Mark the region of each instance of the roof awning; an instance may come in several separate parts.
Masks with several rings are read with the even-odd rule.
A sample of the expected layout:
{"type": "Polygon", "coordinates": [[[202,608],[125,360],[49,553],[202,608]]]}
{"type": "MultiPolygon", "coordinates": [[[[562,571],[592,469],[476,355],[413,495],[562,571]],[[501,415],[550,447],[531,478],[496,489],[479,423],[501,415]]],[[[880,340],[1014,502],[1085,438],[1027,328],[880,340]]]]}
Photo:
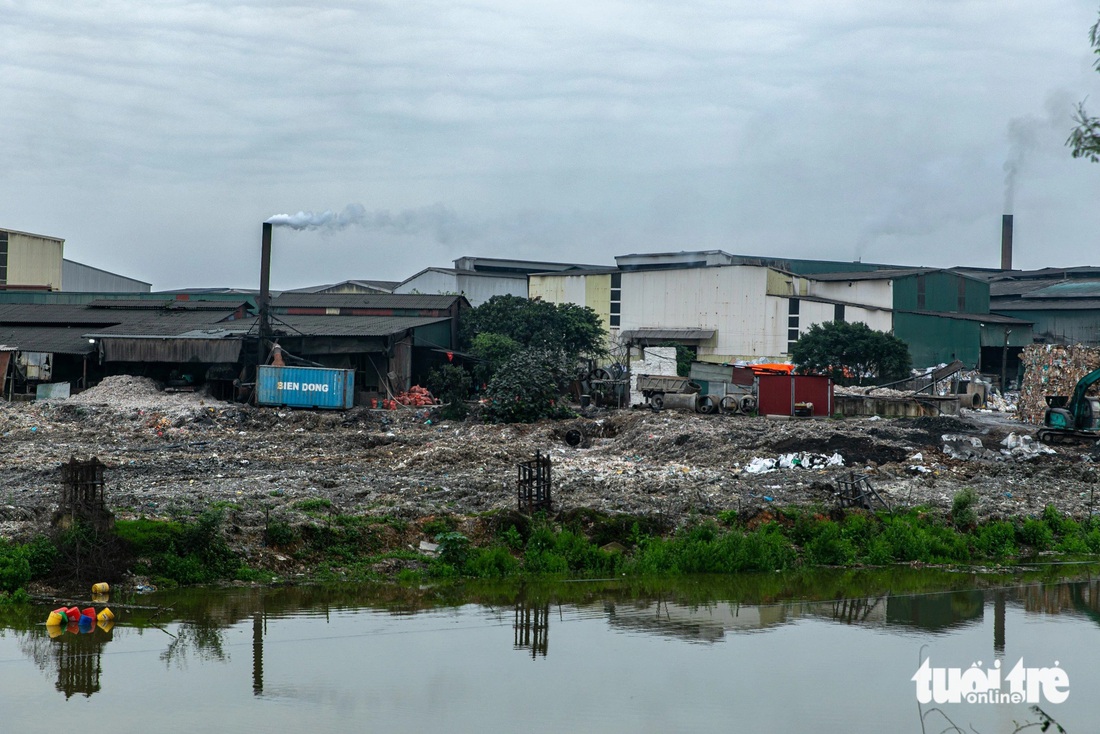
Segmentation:
{"type": "Polygon", "coordinates": [[[648,344],[670,341],[677,342],[703,342],[712,339],[717,331],[713,329],[672,329],[642,328],[644,329],[627,330],[620,333],[621,340],[629,342],[648,344]]]}

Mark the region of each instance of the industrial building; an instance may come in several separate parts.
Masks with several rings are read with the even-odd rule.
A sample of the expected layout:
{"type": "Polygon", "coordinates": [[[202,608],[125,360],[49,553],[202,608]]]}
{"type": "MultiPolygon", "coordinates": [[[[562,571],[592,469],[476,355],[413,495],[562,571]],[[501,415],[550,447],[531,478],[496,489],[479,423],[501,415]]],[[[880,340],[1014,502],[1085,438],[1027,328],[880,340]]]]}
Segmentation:
{"type": "Polygon", "coordinates": [[[599,314],[616,344],[645,346],[673,341],[695,348],[699,361],[786,360],[794,342],[814,324],[837,320],[866,323],[872,329],[891,332],[908,343],[915,366],[926,367],[958,359],[975,368],[985,362],[1000,369],[1006,350],[1017,351],[1032,340],[1029,321],[989,311],[989,285],[985,280],[955,271],[925,268],[900,269],[857,262],[858,269],[841,272],[840,268],[854,264],[831,261],[793,261],[732,255],[720,251],[638,254],[616,257],[617,268],[532,274],[529,279],[529,296],[557,303],[569,302],[589,306],[599,314]],[[778,268],[782,264],[798,268],[803,275],[778,268]]]}
{"type": "MultiPolygon", "coordinates": [[[[0,363],[11,362],[3,386],[6,396],[35,395],[41,384],[68,383],[66,391],[78,391],[110,374],[145,375],[176,386],[209,385],[217,397],[229,399],[243,396],[237,387],[253,378],[255,365],[268,357],[259,354],[258,319],[253,301],[226,294],[210,296],[143,294],[128,299],[99,298],[86,302],[63,302],[83,294],[39,293],[39,298],[54,297],[58,302],[0,303],[0,363]]],[[[396,393],[424,380],[429,369],[447,361],[447,352],[454,352],[458,317],[470,305],[460,296],[284,294],[273,300],[270,339],[281,346],[289,363],[354,369],[356,395],[366,398],[396,393]]]]}
{"type": "Polygon", "coordinates": [[[11,230],[0,229],[0,288],[30,288],[42,290],[61,290],[63,279],[62,265],[64,248],[64,239],[11,230]]]}
{"type": "Polygon", "coordinates": [[[528,298],[528,276],[533,273],[599,269],[598,266],[550,262],[473,257],[467,256],[455,260],[453,268],[428,267],[397,285],[392,292],[407,294],[451,294],[464,296],[471,305],[475,307],[498,295],[511,295],[528,298]]]}
{"type": "Polygon", "coordinates": [[[62,273],[61,290],[68,292],[113,293],[150,293],[152,284],[146,282],[120,275],[67,259],[62,260],[62,273]]]}

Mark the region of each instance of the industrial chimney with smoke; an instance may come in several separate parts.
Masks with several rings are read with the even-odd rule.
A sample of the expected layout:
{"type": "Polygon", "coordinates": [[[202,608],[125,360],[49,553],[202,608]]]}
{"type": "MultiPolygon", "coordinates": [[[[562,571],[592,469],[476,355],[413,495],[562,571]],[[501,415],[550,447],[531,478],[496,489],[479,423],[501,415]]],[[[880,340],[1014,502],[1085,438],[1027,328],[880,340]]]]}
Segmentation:
{"type": "Polygon", "coordinates": [[[1013,231],[1013,214],[1004,214],[1002,218],[1001,259],[1001,270],[1007,271],[1012,269],[1013,231]]]}

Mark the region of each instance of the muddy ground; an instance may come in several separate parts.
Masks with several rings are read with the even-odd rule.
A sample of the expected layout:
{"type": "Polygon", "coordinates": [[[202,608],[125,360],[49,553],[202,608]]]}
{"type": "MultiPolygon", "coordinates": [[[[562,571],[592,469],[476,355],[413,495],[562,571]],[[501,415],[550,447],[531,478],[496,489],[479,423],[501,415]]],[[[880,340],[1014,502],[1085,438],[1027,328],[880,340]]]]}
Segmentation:
{"type": "Polygon", "coordinates": [[[793,420],[630,410],[533,425],[489,425],[441,420],[426,410],[327,412],[262,408],[223,403],[196,394],[168,395],[141,378],[111,378],[98,387],[67,400],[24,404],[0,403],[0,538],[25,538],[46,528],[56,508],[60,489],[60,465],[71,457],[100,459],[108,465],[106,499],[116,517],[189,517],[216,503],[225,508],[239,544],[257,543],[266,518],[298,522],[308,518],[297,504],[309,498],[326,498],[337,513],[394,516],[412,520],[440,514],[466,515],[516,507],[516,465],[543,451],[552,456],[555,509],[590,508],[613,513],[659,514],[675,525],[697,514],[731,510],[746,512],[777,505],[835,505],[835,480],[861,472],[892,507],[928,505],[948,508],[955,493],[966,486],[977,492],[979,517],[1039,514],[1048,503],[1077,516],[1090,514],[1097,475],[1089,445],[1058,447],[1054,453],[1005,457],[1000,443],[1009,434],[1033,434],[1036,428],[997,414],[967,413],[958,418],[793,420]],[[818,464],[837,453],[844,466],[781,469],[753,474],[748,469],[793,453],[821,454],[802,457],[804,464],[818,464]],[[972,459],[953,458],[944,451],[944,434],[980,440],[972,459]],[[564,439],[570,428],[582,431],[583,441],[573,448],[564,439]]]}

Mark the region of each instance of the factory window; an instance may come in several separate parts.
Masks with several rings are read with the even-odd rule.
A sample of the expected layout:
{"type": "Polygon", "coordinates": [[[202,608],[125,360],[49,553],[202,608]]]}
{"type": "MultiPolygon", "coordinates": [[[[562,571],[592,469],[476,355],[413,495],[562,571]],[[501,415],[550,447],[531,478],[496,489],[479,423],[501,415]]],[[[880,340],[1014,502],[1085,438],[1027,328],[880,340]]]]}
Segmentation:
{"type": "Polygon", "coordinates": [[[609,322],[610,326],[615,327],[620,326],[621,301],[621,273],[612,273],[610,280],[610,313],[609,322]]]}
{"type": "Polygon", "coordinates": [[[8,232],[0,232],[0,284],[7,284],[8,247],[8,232]]]}
{"type": "Polygon", "coordinates": [[[791,352],[793,345],[799,338],[799,319],[800,301],[796,298],[792,298],[788,300],[788,345],[787,354],[791,352]]]}
{"type": "Polygon", "coordinates": [[[834,304],[834,316],[833,320],[839,322],[843,322],[845,319],[845,305],[841,304],[834,304]]]}
{"type": "Polygon", "coordinates": [[[926,281],[924,275],[916,275],[916,297],[917,301],[916,306],[919,309],[924,309],[926,305],[926,281]]]}

